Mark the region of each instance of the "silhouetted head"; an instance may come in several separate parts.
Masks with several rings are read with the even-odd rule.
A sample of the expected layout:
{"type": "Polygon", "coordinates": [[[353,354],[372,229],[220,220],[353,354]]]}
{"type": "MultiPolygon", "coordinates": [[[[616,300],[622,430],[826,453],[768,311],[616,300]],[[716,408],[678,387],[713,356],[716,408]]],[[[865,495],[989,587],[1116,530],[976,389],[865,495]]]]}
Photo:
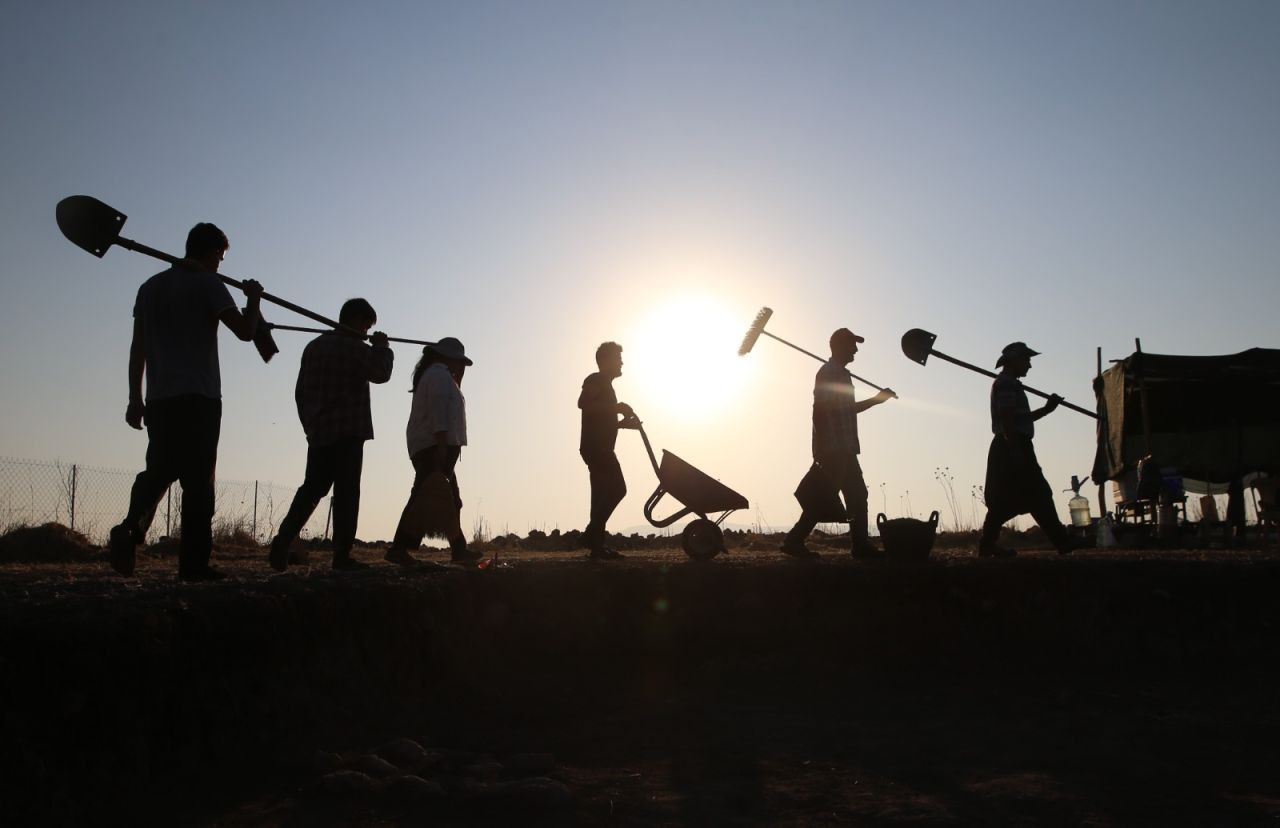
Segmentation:
{"type": "Polygon", "coordinates": [[[1016,377],[1025,376],[1031,367],[1031,358],[1040,353],[1027,346],[1024,342],[1016,341],[1006,346],[996,364],[996,368],[1003,368],[1005,373],[1011,374],[1016,377]]]}
{"type": "Polygon", "coordinates": [[[832,359],[842,365],[847,364],[852,361],[858,350],[858,344],[865,341],[864,337],[855,334],[847,328],[840,328],[833,332],[829,341],[832,359]]]}
{"type": "Polygon", "coordinates": [[[615,342],[609,341],[601,344],[596,350],[595,357],[597,365],[601,373],[611,378],[616,378],[622,376],[622,346],[615,342]]]}
{"type": "Polygon", "coordinates": [[[359,331],[364,334],[377,322],[377,316],[375,310],[369,302],[362,298],[353,298],[346,301],[341,308],[338,321],[342,324],[359,331]]]}
{"type": "Polygon", "coordinates": [[[430,347],[435,356],[437,361],[444,363],[459,384],[465,372],[465,368],[473,364],[472,360],[466,356],[464,344],[455,337],[444,337],[430,347]]]}
{"type": "Polygon", "coordinates": [[[186,242],[186,258],[207,266],[212,270],[216,270],[229,247],[229,241],[224,233],[215,224],[203,222],[195,225],[189,232],[186,242]]]}

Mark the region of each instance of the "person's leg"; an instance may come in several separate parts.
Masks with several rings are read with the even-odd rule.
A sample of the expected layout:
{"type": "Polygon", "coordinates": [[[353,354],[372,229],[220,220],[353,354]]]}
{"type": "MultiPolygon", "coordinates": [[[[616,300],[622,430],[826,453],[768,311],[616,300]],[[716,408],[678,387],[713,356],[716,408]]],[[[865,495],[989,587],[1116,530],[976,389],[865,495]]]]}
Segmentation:
{"type": "Polygon", "coordinates": [[[181,443],[181,417],[175,414],[172,400],[159,400],[148,404],[145,418],[148,438],[144,470],[137,475],[131,490],[129,506],[126,516],[110,533],[109,546],[111,565],[120,575],[132,575],[135,565],[135,546],[144,540],[159,502],[170,485],[179,478],[181,443]]]}
{"type": "Polygon", "coordinates": [[[356,536],[358,521],[364,441],[359,439],[341,440],[333,446],[334,469],[333,478],[333,513],[334,537],[333,564],[335,568],[343,567],[358,568],[358,563],[351,560],[350,553],[356,536]]]}
{"type": "Polygon", "coordinates": [[[851,552],[855,554],[873,554],[877,552],[869,537],[868,514],[868,491],[860,464],[855,454],[847,458],[840,487],[849,517],[851,552]]]}
{"type": "Polygon", "coordinates": [[[451,563],[468,563],[483,557],[480,552],[468,549],[465,536],[460,523],[460,514],[462,503],[456,468],[460,453],[460,447],[450,446],[445,452],[444,471],[450,487],[454,512],[450,519],[451,528],[446,534],[451,553],[451,563]]]}
{"type": "MultiPolygon", "coordinates": [[[[319,446],[309,445],[303,483],[299,487],[285,516],[282,520],[271,544],[269,562],[273,569],[284,571],[288,565],[290,547],[314,512],[319,503],[328,492],[334,481],[337,465],[337,453],[333,445],[319,446]]],[[[335,537],[337,536],[336,503],[335,497],[335,537]]]]}
{"type": "Polygon", "coordinates": [[[185,444],[182,452],[180,478],[183,491],[182,514],[182,534],[179,547],[179,577],[201,577],[208,572],[212,546],[212,522],[215,498],[214,486],[217,450],[220,433],[221,401],[193,395],[181,398],[183,402],[185,444]]]}
{"type": "Polygon", "coordinates": [[[384,556],[385,560],[404,566],[412,566],[419,563],[409,552],[419,547],[426,533],[427,517],[427,479],[436,472],[435,447],[418,452],[410,458],[415,471],[415,475],[410,494],[396,528],[391,546],[384,556]]]}
{"type": "Polygon", "coordinates": [[[584,533],[584,539],[593,552],[605,548],[607,521],[626,494],[625,480],[615,453],[610,451],[583,456],[588,465],[591,489],[590,517],[587,529],[584,533]]]}

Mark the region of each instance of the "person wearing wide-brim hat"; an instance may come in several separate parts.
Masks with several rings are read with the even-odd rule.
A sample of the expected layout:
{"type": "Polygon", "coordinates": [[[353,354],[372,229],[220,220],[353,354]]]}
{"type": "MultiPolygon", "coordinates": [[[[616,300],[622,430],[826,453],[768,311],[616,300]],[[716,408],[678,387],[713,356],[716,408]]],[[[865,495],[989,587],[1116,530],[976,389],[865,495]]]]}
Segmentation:
{"type": "Polygon", "coordinates": [[[1006,345],[995,366],[1002,370],[992,384],[990,404],[993,437],[989,450],[984,493],[987,510],[979,542],[978,555],[982,557],[1010,557],[1017,554],[1012,550],[998,545],[999,533],[1004,523],[1021,514],[1030,513],[1061,553],[1067,553],[1080,546],[1067,532],[1060,520],[1053,502],[1052,491],[1037,460],[1033,446],[1034,422],[1054,411],[1063,399],[1053,394],[1042,408],[1032,411],[1021,380],[1030,370],[1031,358],[1040,354],[1020,340],[1006,345]]]}
{"type": "Polygon", "coordinates": [[[463,446],[467,444],[465,399],[460,388],[465,369],[473,364],[461,342],[453,337],[446,337],[424,348],[423,355],[415,369],[412,384],[413,402],[406,432],[408,451],[416,473],[413,486],[385,560],[410,568],[421,564],[409,552],[418,548],[426,534],[448,539],[453,563],[468,563],[480,558],[480,553],[468,549],[460,523],[461,498],[455,470],[463,446]]]}

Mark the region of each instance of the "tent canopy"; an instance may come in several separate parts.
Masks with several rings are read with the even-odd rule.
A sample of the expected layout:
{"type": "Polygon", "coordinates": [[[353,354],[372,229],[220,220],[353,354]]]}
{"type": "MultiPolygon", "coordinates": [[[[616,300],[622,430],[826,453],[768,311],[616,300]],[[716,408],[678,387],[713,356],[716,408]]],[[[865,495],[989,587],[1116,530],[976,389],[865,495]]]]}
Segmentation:
{"type": "Polygon", "coordinates": [[[1150,453],[1161,467],[1174,467],[1184,476],[1212,482],[1225,482],[1254,470],[1280,474],[1280,350],[1255,348],[1230,356],[1183,356],[1136,353],[1114,364],[1095,383],[1098,411],[1097,453],[1093,470],[1094,480],[1116,479],[1136,468],[1138,460],[1150,453]],[[1144,434],[1143,397],[1144,386],[1150,442],[1144,434]]]}

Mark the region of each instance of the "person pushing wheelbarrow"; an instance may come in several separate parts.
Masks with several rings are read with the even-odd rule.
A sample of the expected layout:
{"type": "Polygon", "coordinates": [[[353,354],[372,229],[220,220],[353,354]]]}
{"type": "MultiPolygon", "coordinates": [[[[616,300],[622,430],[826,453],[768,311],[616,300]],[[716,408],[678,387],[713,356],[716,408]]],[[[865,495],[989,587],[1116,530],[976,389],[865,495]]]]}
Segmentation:
{"type": "Polygon", "coordinates": [[[618,401],[612,382],[622,375],[622,346],[611,341],[600,344],[595,354],[598,370],[585,378],[577,405],[582,410],[580,453],[588,469],[591,489],[589,521],[583,535],[583,541],[589,550],[588,557],[594,560],[617,560],[625,557],[606,546],[606,523],[626,493],[625,480],[615,453],[616,436],[619,428],[638,428],[639,421],[630,406],[618,401]]]}

